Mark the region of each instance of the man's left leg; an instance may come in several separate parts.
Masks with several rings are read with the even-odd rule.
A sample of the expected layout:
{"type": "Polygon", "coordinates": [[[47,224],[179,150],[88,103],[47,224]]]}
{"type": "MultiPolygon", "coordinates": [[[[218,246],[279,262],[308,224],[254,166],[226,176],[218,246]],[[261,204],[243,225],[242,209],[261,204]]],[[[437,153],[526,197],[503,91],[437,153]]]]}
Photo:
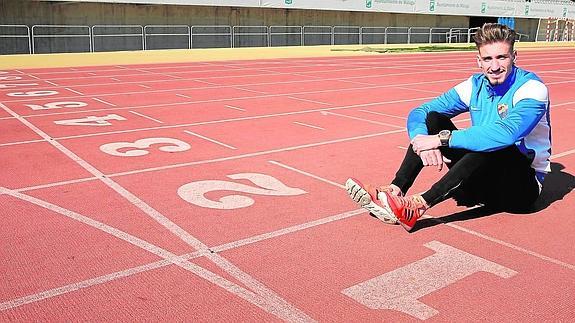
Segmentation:
{"type": "Polygon", "coordinates": [[[420,216],[429,208],[449,198],[452,190],[464,184],[473,189],[477,186],[484,190],[480,195],[485,204],[504,210],[519,210],[529,207],[539,195],[539,186],[529,160],[514,145],[494,152],[468,152],[437,182],[427,191],[420,195],[416,195],[405,198],[386,195],[386,199],[382,201],[392,210],[404,228],[411,230],[420,216]]]}

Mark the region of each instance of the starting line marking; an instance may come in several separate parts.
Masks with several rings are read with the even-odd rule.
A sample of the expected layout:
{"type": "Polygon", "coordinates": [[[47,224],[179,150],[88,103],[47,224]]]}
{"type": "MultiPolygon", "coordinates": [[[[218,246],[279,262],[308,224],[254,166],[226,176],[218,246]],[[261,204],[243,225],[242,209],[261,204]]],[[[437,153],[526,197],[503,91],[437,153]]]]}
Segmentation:
{"type": "Polygon", "coordinates": [[[314,103],[323,105],[327,105],[332,106],[333,104],[328,103],[315,100],[306,99],[300,98],[290,95],[288,98],[300,101],[314,103]]]}
{"type": "MultiPolygon", "coordinates": [[[[141,273],[164,267],[174,263],[166,259],[139,266],[82,281],[62,286],[34,294],[11,300],[0,304],[0,311],[39,301],[85,288],[102,284],[141,273]]],[[[218,246],[210,248],[213,252],[221,252],[266,240],[277,237],[311,228],[321,225],[353,217],[367,212],[363,209],[357,209],[310,222],[290,227],[228,243],[218,246]]],[[[187,261],[203,256],[201,252],[196,251],[179,257],[187,261]]]]}
{"type": "Polygon", "coordinates": [[[393,115],[384,113],[367,110],[361,109],[362,110],[358,110],[358,111],[372,114],[379,115],[383,116],[396,118],[404,120],[407,120],[407,117],[393,115]]]}
{"type": "Polygon", "coordinates": [[[67,90],[71,92],[75,93],[79,95],[84,96],[84,94],[80,92],[69,88],[64,88],[67,90]]]}
{"type": "Polygon", "coordinates": [[[135,115],[137,115],[141,117],[145,118],[158,123],[163,124],[164,122],[154,118],[148,116],[131,110],[129,112],[135,115]]]}
{"type": "Polygon", "coordinates": [[[188,99],[193,99],[192,97],[182,94],[175,94],[176,96],[188,99]]]}
{"type": "MultiPolygon", "coordinates": [[[[310,317],[287,302],[259,283],[255,286],[251,286],[251,290],[247,289],[220,276],[200,266],[186,260],[182,256],[178,256],[168,251],[118,229],[72,211],[39,199],[1,187],[0,192],[44,208],[52,211],[95,228],[147,251],[196,275],[251,303],[269,313],[287,321],[294,321],[309,322],[313,321],[310,317]]],[[[0,311],[19,306],[24,304],[23,300],[31,300],[26,298],[22,298],[0,304],[0,311]]],[[[198,250],[210,260],[210,255],[223,259],[221,256],[213,254],[207,249],[198,250]]],[[[234,272],[226,271],[245,283],[245,278],[250,276],[244,273],[241,277],[237,277],[234,272]]],[[[229,262],[235,272],[240,270],[229,262]]],[[[215,262],[220,267],[222,267],[222,263],[215,262]]],[[[253,278],[251,283],[256,282],[253,278]]]]}
{"type": "Polygon", "coordinates": [[[292,123],[299,125],[315,129],[320,130],[325,130],[324,128],[317,126],[312,125],[305,123],[295,121],[292,123]]]}
{"type": "Polygon", "coordinates": [[[201,135],[190,131],[188,130],[184,130],[184,132],[190,135],[195,136],[208,141],[219,145],[233,150],[236,150],[237,148],[218,141],[201,135]]]}
{"type": "Polygon", "coordinates": [[[401,129],[405,129],[405,127],[403,126],[399,126],[392,124],[380,122],[375,121],[362,118],[345,115],[328,111],[321,112],[321,114],[328,115],[332,115],[346,118],[361,121],[379,125],[387,126],[389,127],[401,129]]]}
{"type": "Polygon", "coordinates": [[[102,103],[113,107],[117,107],[116,105],[108,102],[104,100],[97,98],[93,97],[95,98],[91,98],[94,100],[102,103]]]}
{"type": "Polygon", "coordinates": [[[237,107],[229,105],[224,105],[224,107],[231,109],[232,109],[245,112],[246,110],[242,108],[237,107]]]}

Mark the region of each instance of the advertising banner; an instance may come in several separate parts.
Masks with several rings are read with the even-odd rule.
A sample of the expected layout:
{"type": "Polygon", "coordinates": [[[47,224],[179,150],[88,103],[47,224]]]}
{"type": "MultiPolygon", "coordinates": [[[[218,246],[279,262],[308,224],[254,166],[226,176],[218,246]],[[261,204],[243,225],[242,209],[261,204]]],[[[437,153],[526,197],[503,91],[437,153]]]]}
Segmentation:
{"type": "MultiPolygon", "coordinates": [[[[514,2],[498,0],[479,0],[475,1],[451,0],[320,0],[218,0],[103,0],[65,0],[69,2],[99,2],[185,5],[247,7],[283,8],[352,11],[429,14],[444,15],[479,16],[534,18],[568,18],[575,19],[575,3],[556,4],[552,3],[524,2],[514,2]]],[[[55,1],[65,1],[63,0],[51,0],[55,1]]]]}

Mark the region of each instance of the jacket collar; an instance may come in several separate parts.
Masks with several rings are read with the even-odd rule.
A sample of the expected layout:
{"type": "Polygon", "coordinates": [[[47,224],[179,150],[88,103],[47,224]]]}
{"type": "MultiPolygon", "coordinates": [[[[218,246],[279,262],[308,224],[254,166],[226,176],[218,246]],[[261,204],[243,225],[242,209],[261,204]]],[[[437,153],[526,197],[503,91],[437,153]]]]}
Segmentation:
{"type": "Polygon", "coordinates": [[[517,67],[514,65],[512,65],[510,73],[506,79],[503,83],[495,86],[492,86],[486,76],[483,76],[483,82],[485,83],[487,91],[488,91],[491,96],[498,95],[496,96],[501,96],[506,93],[509,89],[514,83],[516,78],[517,67]]]}

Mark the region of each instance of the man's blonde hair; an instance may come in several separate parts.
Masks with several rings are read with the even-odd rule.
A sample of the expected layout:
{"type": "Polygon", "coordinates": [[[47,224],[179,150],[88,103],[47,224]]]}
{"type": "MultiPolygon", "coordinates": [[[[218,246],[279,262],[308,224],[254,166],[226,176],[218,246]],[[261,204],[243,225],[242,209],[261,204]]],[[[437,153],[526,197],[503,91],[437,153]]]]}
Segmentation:
{"type": "Polygon", "coordinates": [[[478,50],[482,45],[489,44],[499,42],[504,42],[508,43],[511,47],[512,50],[517,36],[517,33],[512,29],[505,25],[494,23],[485,23],[482,27],[478,29],[473,37],[475,43],[478,50]]]}

